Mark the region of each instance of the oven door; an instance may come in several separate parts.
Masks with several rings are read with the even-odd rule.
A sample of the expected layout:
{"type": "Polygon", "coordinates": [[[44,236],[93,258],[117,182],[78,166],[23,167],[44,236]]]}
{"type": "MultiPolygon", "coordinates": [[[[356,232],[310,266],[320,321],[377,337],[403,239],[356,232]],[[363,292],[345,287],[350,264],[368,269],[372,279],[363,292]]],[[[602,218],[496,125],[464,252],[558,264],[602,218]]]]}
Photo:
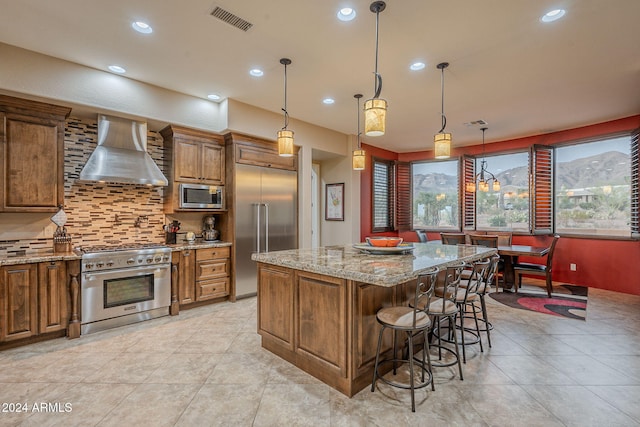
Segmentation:
{"type": "Polygon", "coordinates": [[[96,272],[86,272],[82,274],[81,285],[81,298],[82,324],[108,319],[169,306],[171,297],[171,287],[170,264],[146,266],[96,272]]]}

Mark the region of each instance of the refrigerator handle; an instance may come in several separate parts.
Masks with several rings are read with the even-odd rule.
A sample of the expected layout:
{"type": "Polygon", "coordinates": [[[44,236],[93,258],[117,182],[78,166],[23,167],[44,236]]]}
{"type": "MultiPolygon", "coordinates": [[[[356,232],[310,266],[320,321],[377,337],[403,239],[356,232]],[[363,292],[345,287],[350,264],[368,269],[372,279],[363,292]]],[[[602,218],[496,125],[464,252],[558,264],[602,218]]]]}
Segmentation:
{"type": "Polygon", "coordinates": [[[266,202],[264,205],[265,209],[265,252],[269,252],[269,206],[266,202]]]}
{"type": "Polygon", "coordinates": [[[256,253],[260,253],[260,234],[261,229],[260,225],[261,209],[261,203],[257,203],[253,206],[256,206],[257,210],[256,219],[256,253]]]}

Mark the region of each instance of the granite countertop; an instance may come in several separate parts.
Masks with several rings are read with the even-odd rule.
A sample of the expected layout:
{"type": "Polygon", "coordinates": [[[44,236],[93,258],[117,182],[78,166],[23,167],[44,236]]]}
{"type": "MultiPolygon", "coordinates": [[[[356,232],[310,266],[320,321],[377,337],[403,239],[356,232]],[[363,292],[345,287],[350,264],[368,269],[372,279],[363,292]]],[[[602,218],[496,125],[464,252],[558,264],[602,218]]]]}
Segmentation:
{"type": "Polygon", "coordinates": [[[219,241],[207,241],[200,239],[196,239],[196,241],[192,243],[187,242],[186,240],[175,244],[165,245],[172,249],[172,251],[176,251],[190,249],[198,249],[220,247],[227,247],[233,245],[229,242],[219,241]]]}
{"type": "Polygon", "coordinates": [[[415,279],[419,274],[435,266],[442,267],[453,264],[459,261],[473,261],[497,253],[497,249],[479,246],[463,245],[436,245],[425,243],[414,243],[413,253],[407,254],[375,255],[362,252],[351,245],[322,247],[314,249],[305,249],[278,251],[251,255],[254,261],[356,281],[389,287],[415,279]]]}
{"type": "MultiPolygon", "coordinates": [[[[0,256],[0,266],[54,261],[65,260],[78,260],[82,258],[82,254],[78,249],[71,252],[64,252],[56,253],[49,251],[20,255],[0,256]]],[[[233,245],[229,242],[219,241],[205,241],[198,239],[193,243],[185,242],[163,246],[170,247],[172,251],[178,251],[188,249],[196,249],[218,247],[225,247],[233,245]]]]}
{"type": "Polygon", "coordinates": [[[13,265],[31,263],[47,262],[51,261],[68,260],[76,260],[81,259],[82,255],[80,252],[72,251],[74,252],[62,252],[56,253],[52,252],[42,252],[30,254],[20,255],[4,256],[0,257],[0,266],[7,265],[13,265]]]}

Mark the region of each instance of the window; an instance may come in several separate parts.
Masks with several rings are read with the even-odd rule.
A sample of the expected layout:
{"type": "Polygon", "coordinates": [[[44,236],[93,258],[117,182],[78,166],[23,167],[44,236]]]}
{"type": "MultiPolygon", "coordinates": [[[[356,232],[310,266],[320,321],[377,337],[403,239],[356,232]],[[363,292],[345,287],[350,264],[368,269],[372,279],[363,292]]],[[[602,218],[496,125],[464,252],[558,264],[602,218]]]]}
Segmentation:
{"type": "MultiPolygon", "coordinates": [[[[530,206],[529,201],[529,152],[489,156],[485,157],[487,170],[495,175],[500,183],[500,191],[494,191],[490,188],[488,192],[477,190],[476,195],[476,226],[478,230],[494,230],[507,229],[515,231],[529,231],[530,206]]],[[[480,171],[482,158],[476,158],[475,163],[475,169],[476,173],[480,171]]]]}
{"type": "Polygon", "coordinates": [[[555,180],[556,184],[555,203],[555,232],[567,234],[614,236],[630,236],[632,211],[631,196],[632,171],[631,162],[631,136],[626,135],[572,145],[556,147],[555,180]]]}
{"type": "Polygon", "coordinates": [[[444,230],[459,230],[459,160],[450,160],[448,161],[440,161],[418,162],[412,164],[412,183],[413,187],[412,196],[413,204],[412,208],[413,228],[444,230]]]}
{"type": "Polygon", "coordinates": [[[373,232],[391,231],[394,227],[394,215],[393,217],[394,207],[393,199],[394,193],[394,165],[393,161],[385,160],[374,158],[372,171],[373,175],[372,197],[373,203],[372,209],[373,209],[373,232]]]}

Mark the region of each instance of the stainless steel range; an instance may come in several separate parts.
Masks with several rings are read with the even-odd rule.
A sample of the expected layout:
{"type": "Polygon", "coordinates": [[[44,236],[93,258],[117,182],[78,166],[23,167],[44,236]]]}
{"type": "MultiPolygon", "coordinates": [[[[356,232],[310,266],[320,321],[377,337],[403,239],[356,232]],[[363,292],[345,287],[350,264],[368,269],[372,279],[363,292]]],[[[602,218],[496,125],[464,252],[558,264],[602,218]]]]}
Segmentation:
{"type": "Polygon", "coordinates": [[[100,247],[82,248],[81,287],[81,333],[85,334],[163,316],[168,315],[171,297],[171,249],[163,246],[138,245],[123,247],[100,247]]]}

